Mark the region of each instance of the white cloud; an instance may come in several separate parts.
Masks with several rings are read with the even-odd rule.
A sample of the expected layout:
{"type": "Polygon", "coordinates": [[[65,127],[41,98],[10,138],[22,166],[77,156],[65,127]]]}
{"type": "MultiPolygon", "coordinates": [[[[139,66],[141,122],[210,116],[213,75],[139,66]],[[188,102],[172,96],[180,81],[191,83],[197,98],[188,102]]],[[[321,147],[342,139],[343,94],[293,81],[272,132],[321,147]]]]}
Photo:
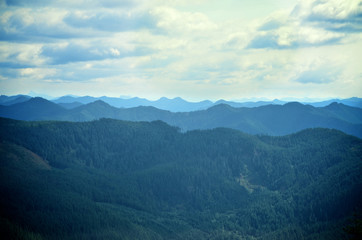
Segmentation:
{"type": "Polygon", "coordinates": [[[336,0],[327,0],[329,1],[324,0],[324,1],[313,2],[314,4],[308,6],[312,8],[308,10],[310,11],[309,15],[310,15],[324,19],[341,19],[339,20],[350,18],[348,17],[353,17],[361,13],[362,11],[361,1],[359,0],[342,0],[344,1],[336,0]]]}
{"type": "Polygon", "coordinates": [[[41,49],[43,45],[41,44],[16,43],[6,43],[2,42],[1,44],[0,42],[0,61],[18,65],[39,66],[43,65],[46,61],[46,59],[41,56],[41,49]]]}
{"type": "Polygon", "coordinates": [[[115,48],[111,48],[110,51],[113,56],[120,56],[120,51],[119,50],[115,48]]]}
{"type": "Polygon", "coordinates": [[[341,33],[331,32],[320,28],[306,27],[301,27],[299,31],[298,32],[298,38],[305,43],[308,44],[314,45],[315,44],[320,44],[327,43],[327,44],[331,41],[335,40],[339,40],[345,36],[345,34],[341,33]]]}
{"type": "Polygon", "coordinates": [[[259,25],[258,31],[254,34],[254,38],[249,42],[248,47],[253,48],[274,48],[278,49],[307,47],[325,45],[344,43],[351,36],[350,32],[357,32],[362,29],[362,25],[358,26],[358,22],[362,23],[360,18],[358,18],[358,14],[362,14],[362,4],[358,5],[360,1],[347,0],[349,1],[325,1],[307,0],[305,1],[300,1],[289,15],[284,12],[278,12],[268,17],[263,21],[259,25]]]}
{"type": "Polygon", "coordinates": [[[170,33],[187,34],[197,34],[202,33],[205,31],[215,30],[217,27],[217,25],[209,20],[208,17],[201,13],[185,12],[181,12],[173,8],[162,6],[164,7],[156,7],[149,12],[157,19],[157,27],[165,30],[170,33]]]}
{"type": "MultiPolygon", "coordinates": [[[[66,95],[79,87],[84,94],[95,94],[98,90],[104,95],[134,95],[157,98],[163,95],[197,98],[236,98],[262,96],[275,97],[292,94],[299,96],[306,94],[324,97],[329,94],[338,95],[357,95],[357,89],[361,89],[360,49],[362,40],[356,16],[361,13],[359,4],[356,8],[356,1],[317,1],[301,0],[293,12],[283,10],[267,15],[253,15],[253,21],[248,17],[236,17],[235,13],[256,12],[250,8],[255,2],[242,3],[231,0],[223,2],[214,0],[184,1],[172,0],[86,1],[42,1],[32,1],[18,0],[16,5],[0,10],[0,81],[2,91],[19,88],[37,91],[42,89],[61,92],[66,95]],[[323,85],[323,91],[318,87],[323,85]]],[[[264,8],[273,4],[265,1],[264,8]]],[[[273,5],[284,2],[280,0],[273,5]]]]}
{"type": "Polygon", "coordinates": [[[309,0],[305,1],[300,1],[296,6],[292,14],[295,17],[306,23],[318,26],[326,29],[331,31],[342,32],[362,32],[362,26],[361,28],[362,21],[361,17],[362,11],[362,5],[360,0],[346,0],[342,1],[338,0],[322,0],[318,1],[314,0],[309,0]]]}
{"type": "Polygon", "coordinates": [[[36,79],[42,79],[50,77],[55,75],[57,71],[56,69],[44,68],[22,68],[24,69],[19,69],[19,73],[21,77],[26,77],[36,79]]]}

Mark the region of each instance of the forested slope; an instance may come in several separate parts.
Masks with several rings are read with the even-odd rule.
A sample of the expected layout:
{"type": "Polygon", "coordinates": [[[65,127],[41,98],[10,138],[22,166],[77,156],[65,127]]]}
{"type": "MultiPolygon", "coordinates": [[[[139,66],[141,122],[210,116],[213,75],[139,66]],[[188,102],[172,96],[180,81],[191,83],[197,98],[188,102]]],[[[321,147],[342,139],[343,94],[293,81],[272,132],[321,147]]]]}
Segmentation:
{"type": "Polygon", "coordinates": [[[67,122],[28,122],[0,119],[1,160],[0,171],[1,218],[3,234],[38,239],[159,239],[347,239],[348,235],[342,228],[351,224],[351,216],[361,208],[362,170],[362,140],[337,131],[325,129],[311,129],[282,137],[252,136],[234,130],[222,128],[184,133],[159,121],[153,122],[129,122],[107,119],[90,122],[73,123],[67,122]]]}

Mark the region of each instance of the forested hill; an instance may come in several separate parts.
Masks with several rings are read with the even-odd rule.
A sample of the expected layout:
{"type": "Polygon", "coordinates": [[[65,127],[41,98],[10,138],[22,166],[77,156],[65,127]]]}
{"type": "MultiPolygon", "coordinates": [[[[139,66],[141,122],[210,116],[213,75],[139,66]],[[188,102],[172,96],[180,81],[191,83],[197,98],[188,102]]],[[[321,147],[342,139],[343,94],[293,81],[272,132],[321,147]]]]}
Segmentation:
{"type": "Polygon", "coordinates": [[[276,239],[349,239],[357,229],[352,217],[362,206],[362,140],[335,130],[323,129],[310,129],[282,137],[254,136],[223,128],[182,133],[176,128],[159,121],[153,122],[129,122],[107,119],[89,122],[26,122],[0,118],[0,193],[1,235],[29,239],[276,239]]]}
{"type": "Polygon", "coordinates": [[[235,108],[225,104],[216,105],[206,110],[175,113],[151,107],[119,108],[115,108],[100,100],[84,105],[70,109],[67,109],[47,100],[40,98],[33,98],[28,101],[8,106],[0,106],[0,116],[20,120],[53,120],[76,121],[89,121],[102,118],[109,118],[133,121],[148,121],[161,120],[169,124],[180,128],[184,131],[199,129],[210,129],[220,127],[225,127],[240,130],[247,133],[256,134],[281,135],[294,133],[304,129],[320,127],[337,129],[349,134],[362,138],[362,109],[351,107],[337,103],[333,103],[325,107],[315,107],[294,102],[283,105],[269,105],[252,108],[235,108]]]}

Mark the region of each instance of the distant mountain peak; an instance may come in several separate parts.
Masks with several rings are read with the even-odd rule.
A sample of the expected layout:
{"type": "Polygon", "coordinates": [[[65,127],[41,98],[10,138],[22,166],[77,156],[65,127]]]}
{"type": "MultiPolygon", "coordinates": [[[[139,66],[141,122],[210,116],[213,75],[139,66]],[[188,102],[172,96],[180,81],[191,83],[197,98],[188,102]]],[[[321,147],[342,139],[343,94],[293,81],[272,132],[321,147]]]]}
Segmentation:
{"type": "Polygon", "coordinates": [[[171,100],[177,101],[181,102],[180,101],[184,102],[186,101],[182,98],[180,97],[176,97],[171,100]]]}
{"type": "Polygon", "coordinates": [[[31,98],[26,102],[31,103],[41,103],[52,104],[57,105],[52,102],[41,97],[34,97],[32,98],[31,98]]]}
{"type": "Polygon", "coordinates": [[[235,108],[225,103],[219,103],[207,109],[210,110],[224,110],[226,109],[231,110],[229,109],[233,109],[235,108]]]}
{"type": "Polygon", "coordinates": [[[328,105],[330,106],[335,106],[344,105],[342,104],[337,102],[333,102],[328,105]]]}
{"type": "Polygon", "coordinates": [[[92,102],[86,105],[90,106],[92,105],[99,106],[105,106],[110,107],[112,106],[107,103],[101,100],[97,100],[93,102],[92,102]]]}
{"type": "Polygon", "coordinates": [[[166,97],[162,97],[157,100],[155,101],[158,102],[162,101],[163,102],[169,101],[173,100],[166,97]]]}
{"type": "Polygon", "coordinates": [[[330,104],[326,106],[326,108],[333,109],[348,108],[352,106],[348,106],[342,103],[337,102],[334,102],[330,103],[330,104]]]}
{"type": "Polygon", "coordinates": [[[305,105],[299,102],[293,101],[295,102],[289,102],[283,105],[286,107],[301,107],[305,106],[305,105]]]}

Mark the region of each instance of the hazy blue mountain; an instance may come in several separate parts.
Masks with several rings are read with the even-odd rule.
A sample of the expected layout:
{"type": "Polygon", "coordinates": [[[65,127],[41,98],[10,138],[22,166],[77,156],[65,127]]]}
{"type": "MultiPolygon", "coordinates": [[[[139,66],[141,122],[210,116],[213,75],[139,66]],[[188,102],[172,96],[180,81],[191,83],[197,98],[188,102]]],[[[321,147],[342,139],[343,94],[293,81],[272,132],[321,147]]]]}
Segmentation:
{"type": "Polygon", "coordinates": [[[352,97],[353,98],[344,99],[340,100],[340,103],[344,104],[349,106],[362,108],[362,98],[352,97]]]}
{"type": "Polygon", "coordinates": [[[79,102],[83,104],[87,104],[95,101],[99,99],[94,97],[88,96],[81,96],[83,97],[74,96],[66,95],[68,96],[63,96],[54,100],[52,100],[52,102],[57,103],[68,103],[79,102]]]}
{"type": "Polygon", "coordinates": [[[52,102],[42,98],[36,97],[24,102],[19,103],[8,106],[0,106],[0,116],[14,119],[25,120],[48,120],[57,119],[61,116],[67,114],[67,110],[60,106],[52,102]]]}
{"type": "Polygon", "coordinates": [[[19,95],[11,96],[1,95],[0,98],[0,105],[8,106],[11,105],[18,103],[24,102],[29,100],[32,97],[25,95],[19,95]]]}
{"type": "Polygon", "coordinates": [[[39,97],[49,100],[54,99],[54,97],[49,95],[35,92],[33,91],[29,91],[31,92],[27,93],[28,96],[33,97],[39,97]]]}
{"type": "Polygon", "coordinates": [[[122,120],[137,121],[150,121],[171,119],[173,115],[171,112],[163,110],[158,109],[154,107],[148,106],[144,106],[128,108],[118,108],[111,106],[107,103],[100,100],[96,101],[70,110],[66,113],[53,119],[55,120],[78,121],[89,121],[102,118],[109,118],[122,120]]]}
{"type": "Polygon", "coordinates": [[[286,101],[283,101],[276,99],[272,101],[264,101],[248,102],[242,102],[242,106],[240,107],[258,107],[266,105],[274,104],[275,105],[283,105],[287,103],[286,101]]]}
{"type": "Polygon", "coordinates": [[[163,97],[156,101],[152,102],[151,106],[161,109],[166,110],[173,112],[184,112],[195,111],[208,108],[209,107],[213,105],[213,103],[212,102],[207,100],[199,102],[189,102],[179,97],[171,99],[170,99],[163,97]]]}
{"type": "Polygon", "coordinates": [[[159,99],[155,101],[151,101],[146,99],[137,97],[124,99],[123,98],[107,97],[105,96],[97,98],[87,97],[82,97],[67,96],[54,100],[54,102],[59,103],[71,103],[77,101],[86,104],[97,100],[101,100],[107,103],[112,106],[119,108],[129,108],[141,106],[152,106],[157,108],[174,112],[185,112],[199,110],[208,108],[214,104],[210,101],[194,102],[190,102],[186,101],[181,98],[168,99],[164,97],[159,99]]]}
{"type": "MultiPolygon", "coordinates": [[[[236,108],[243,107],[258,107],[271,104],[276,105],[282,105],[287,103],[289,101],[283,101],[276,99],[271,101],[258,99],[235,101],[217,100],[219,101],[214,102],[207,100],[196,102],[189,102],[179,97],[171,99],[163,97],[155,101],[153,101],[142,98],[135,97],[131,98],[119,97],[121,98],[104,96],[100,97],[80,96],[67,95],[50,101],[60,104],[67,109],[70,109],[80,105],[75,103],[87,104],[98,100],[102,100],[112,106],[119,108],[129,108],[141,106],[152,106],[163,110],[167,110],[173,112],[186,112],[204,110],[213,106],[221,104],[226,104],[236,108]]],[[[303,102],[303,104],[310,105],[317,107],[324,107],[329,105],[334,102],[341,103],[348,106],[362,108],[362,98],[352,97],[354,98],[342,99],[331,99],[326,101],[316,102],[303,102]]],[[[24,102],[30,99],[32,97],[25,95],[8,96],[2,95],[0,97],[0,105],[11,105],[17,103],[24,102]]]]}
{"type": "Polygon", "coordinates": [[[202,110],[206,109],[212,106],[224,103],[234,107],[256,107],[264,105],[273,104],[283,104],[287,102],[277,100],[269,101],[245,102],[235,102],[231,101],[221,100],[214,102],[207,100],[202,101],[198,102],[190,102],[178,97],[171,99],[164,97],[154,101],[149,100],[142,98],[135,97],[126,99],[122,98],[108,97],[104,96],[97,98],[91,97],[87,97],[65,96],[52,101],[58,103],[66,103],[79,102],[85,104],[93,102],[97,100],[101,100],[107,103],[112,106],[119,108],[129,108],[141,106],[150,106],[155,107],[159,109],[166,110],[173,112],[186,112],[202,110]]]}
{"type": "Polygon", "coordinates": [[[211,129],[219,127],[225,127],[240,130],[247,133],[256,134],[284,135],[296,132],[303,129],[320,127],[337,129],[362,138],[362,109],[346,106],[342,104],[333,103],[325,107],[317,108],[310,105],[305,105],[295,102],[288,103],[284,105],[266,105],[258,107],[246,108],[247,107],[235,108],[225,104],[219,104],[204,110],[189,112],[179,112],[175,113],[153,107],[116,108],[100,100],[68,110],[63,108],[58,105],[44,99],[36,98],[37,100],[32,99],[27,102],[17,104],[10,106],[0,106],[0,116],[5,117],[22,120],[46,120],[88,121],[103,118],[109,118],[133,121],[148,121],[161,120],[171,125],[179,127],[182,131],[186,131],[198,129],[211,129]]]}
{"type": "Polygon", "coordinates": [[[357,109],[354,107],[346,106],[345,104],[339,103],[334,102],[324,108],[327,111],[333,116],[342,120],[349,122],[358,124],[362,122],[362,119],[361,110],[357,109]]]}
{"type": "Polygon", "coordinates": [[[328,107],[322,108],[316,108],[312,106],[298,103],[290,103],[283,105],[269,105],[252,108],[234,108],[228,105],[223,104],[215,106],[203,111],[191,112],[183,115],[181,114],[174,118],[168,123],[179,127],[184,130],[201,129],[210,129],[218,127],[226,127],[240,130],[248,133],[257,134],[283,135],[309,128],[322,127],[338,129],[350,134],[357,136],[362,137],[362,121],[360,121],[362,114],[362,109],[349,107],[341,105],[341,109],[336,110],[328,107]]]}
{"type": "MultiPolygon", "coordinates": [[[[69,96],[65,96],[52,101],[58,103],[66,103],[79,102],[85,104],[96,101],[97,100],[101,100],[115,107],[120,108],[128,108],[142,106],[152,106],[163,110],[167,110],[173,112],[186,112],[202,110],[206,109],[212,106],[222,104],[226,104],[236,108],[241,107],[258,107],[271,104],[278,105],[282,105],[288,102],[276,99],[271,101],[254,99],[256,101],[227,101],[222,99],[215,102],[207,100],[199,102],[189,102],[179,97],[171,99],[163,97],[155,101],[151,101],[143,98],[133,97],[135,98],[122,98],[108,97],[104,96],[98,98],[86,96],[85,97],[69,96]]],[[[362,98],[356,98],[342,99],[332,99],[327,101],[317,102],[306,102],[303,104],[308,104],[317,107],[324,107],[334,102],[341,103],[349,106],[362,108],[362,98]]]]}
{"type": "MultiPolygon", "coordinates": [[[[0,222],[0,232],[3,239],[12,239],[17,236],[22,239],[228,239],[337,240],[350,239],[347,233],[358,230],[357,226],[362,194],[362,140],[335,130],[323,129],[310,129],[283,137],[255,136],[224,128],[183,133],[161,121],[151,122],[130,122],[108,119],[80,123],[47,121],[43,122],[25,122],[0,118],[0,222]]],[[[103,102],[97,102],[89,106],[93,109],[102,109],[108,107],[103,102]]],[[[304,108],[291,103],[290,107],[304,108]]],[[[226,107],[220,104],[215,110],[226,107]]]]}
{"type": "Polygon", "coordinates": [[[338,103],[342,103],[342,104],[354,107],[362,108],[362,98],[352,97],[354,98],[342,99],[332,99],[324,101],[318,102],[312,102],[307,104],[309,104],[316,107],[323,107],[328,105],[334,102],[338,103]]]}
{"type": "Polygon", "coordinates": [[[86,104],[76,108],[74,108],[68,111],[67,114],[63,115],[61,119],[65,120],[76,121],[88,121],[96,119],[105,118],[117,118],[118,108],[113,107],[106,103],[100,100],[97,100],[97,101],[86,104]]]}
{"type": "Polygon", "coordinates": [[[82,106],[83,104],[79,102],[73,102],[69,103],[58,103],[58,105],[62,106],[62,107],[67,109],[71,109],[82,106]]]}
{"type": "Polygon", "coordinates": [[[253,101],[241,102],[227,101],[222,99],[215,102],[213,105],[226,104],[233,107],[237,108],[242,107],[259,107],[261,106],[273,104],[278,105],[282,105],[288,102],[278,100],[276,99],[272,101],[253,101]]]}
{"type": "Polygon", "coordinates": [[[98,98],[112,106],[119,108],[128,108],[142,106],[148,106],[150,105],[150,101],[146,99],[142,98],[135,97],[131,98],[124,99],[120,98],[108,97],[105,96],[98,98]]]}

